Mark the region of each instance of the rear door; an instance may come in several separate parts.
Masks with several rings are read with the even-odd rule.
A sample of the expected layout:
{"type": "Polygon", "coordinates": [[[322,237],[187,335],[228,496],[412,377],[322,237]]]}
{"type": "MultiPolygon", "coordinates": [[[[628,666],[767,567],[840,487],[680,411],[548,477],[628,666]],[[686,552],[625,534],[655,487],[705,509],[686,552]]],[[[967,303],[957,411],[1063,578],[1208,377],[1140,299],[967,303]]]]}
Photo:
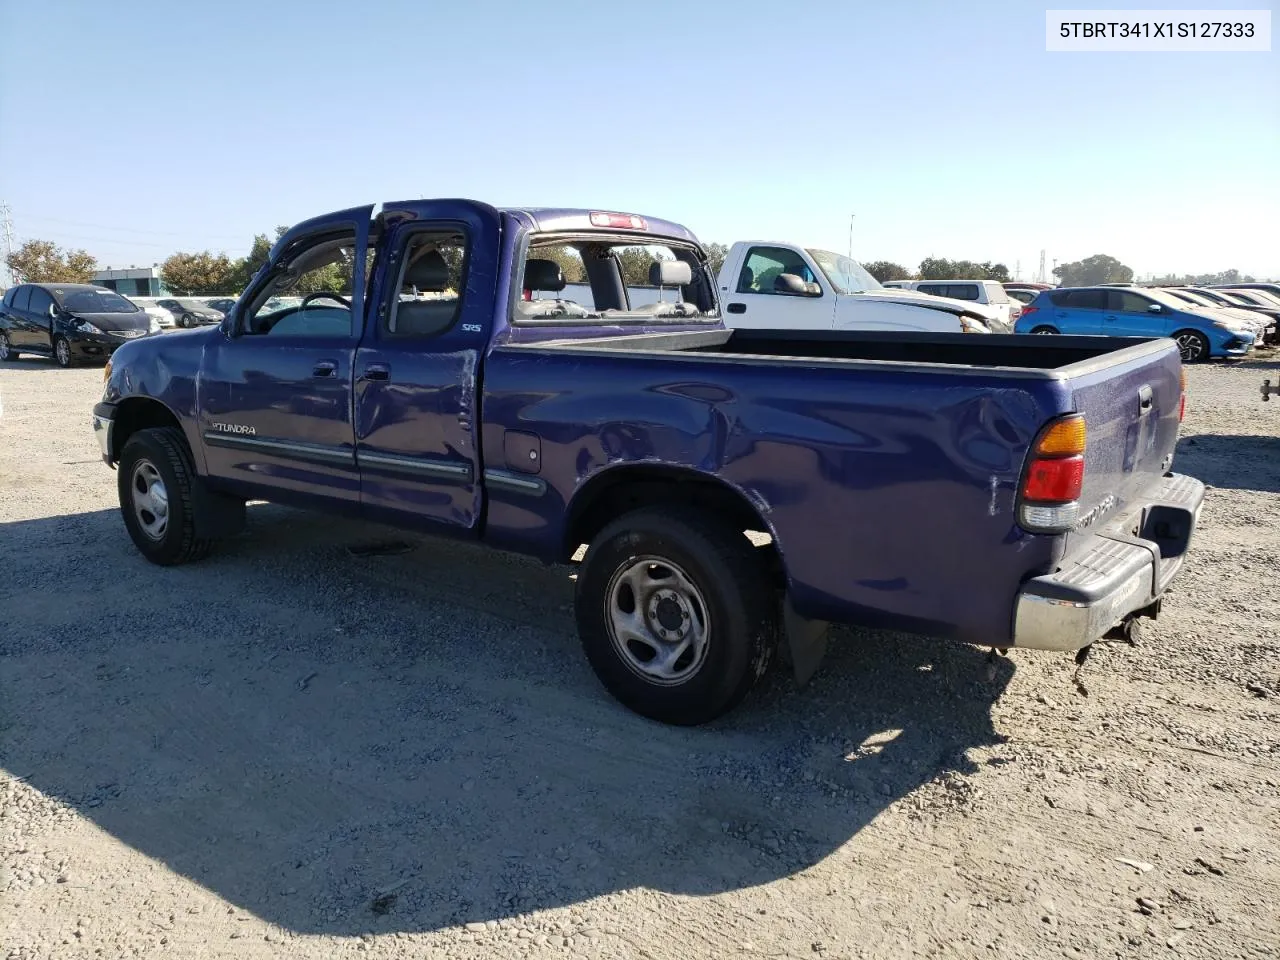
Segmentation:
{"type": "Polygon", "coordinates": [[[54,305],[53,296],[46,290],[38,286],[32,286],[30,290],[30,299],[24,311],[25,323],[26,348],[36,349],[48,353],[52,353],[52,318],[49,312],[54,305]]]}
{"type": "Polygon", "coordinates": [[[383,207],[382,236],[366,335],[355,357],[354,414],[362,512],[374,519],[421,523],[455,533],[477,531],[482,512],[478,398],[482,358],[492,329],[498,284],[501,219],[497,209],[470,201],[445,201],[392,204],[383,207]]]}
{"type": "MultiPolygon", "coordinates": [[[[32,325],[27,314],[27,309],[32,288],[29,284],[18,287],[5,311],[9,321],[9,338],[13,347],[32,348],[34,339],[32,325]]],[[[40,346],[41,350],[47,351],[49,346],[47,342],[40,346]]]]}
{"type": "Polygon", "coordinates": [[[1055,291],[1050,294],[1050,299],[1054,306],[1052,313],[1053,324],[1062,334],[1095,335],[1103,333],[1102,320],[1107,302],[1105,289],[1086,288],[1055,291]]]}
{"type": "Polygon", "coordinates": [[[755,244],[747,249],[742,266],[729,291],[721,290],[726,325],[732,328],[776,329],[831,329],[835,322],[835,293],[796,249],[755,244]],[[807,283],[816,283],[822,292],[816,295],[799,295],[778,290],[775,278],[784,273],[796,275],[807,283]]]}
{"type": "Polygon", "coordinates": [[[359,482],[354,455],[354,433],[351,416],[352,366],[363,328],[367,254],[372,206],[363,206],[307,221],[293,228],[273,247],[271,259],[256,277],[223,329],[209,336],[200,373],[198,418],[210,476],[265,499],[343,501],[358,509],[359,482]],[[278,308],[268,305],[274,296],[302,295],[302,303],[278,308]]]}

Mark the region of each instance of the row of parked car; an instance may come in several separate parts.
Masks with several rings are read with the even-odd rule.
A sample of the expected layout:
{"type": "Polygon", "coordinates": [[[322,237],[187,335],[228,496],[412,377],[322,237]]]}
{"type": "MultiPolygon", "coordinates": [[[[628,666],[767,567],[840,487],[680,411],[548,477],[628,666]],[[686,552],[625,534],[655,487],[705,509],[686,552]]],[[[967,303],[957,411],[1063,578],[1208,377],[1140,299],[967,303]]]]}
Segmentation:
{"type": "MultiPolygon", "coordinates": [[[[49,357],[65,368],[80,362],[103,362],[123,342],[174,328],[192,328],[220,323],[236,301],[229,297],[205,299],[184,297],[128,298],[108,289],[89,284],[33,283],[16,285],[6,291],[0,304],[0,361],[17,359],[21,353],[49,357]]],[[[278,307],[300,304],[301,298],[278,298],[278,307]]]]}
{"type": "Polygon", "coordinates": [[[1280,284],[1254,283],[1211,287],[1145,287],[1132,284],[1110,284],[1088,287],[1034,289],[1027,286],[1009,291],[1027,296],[1014,332],[1045,335],[1062,334],[1127,336],[1138,337],[1163,336],[1176,340],[1184,362],[1198,362],[1217,357],[1241,357],[1260,344],[1277,342],[1277,322],[1280,318],[1280,284]]]}

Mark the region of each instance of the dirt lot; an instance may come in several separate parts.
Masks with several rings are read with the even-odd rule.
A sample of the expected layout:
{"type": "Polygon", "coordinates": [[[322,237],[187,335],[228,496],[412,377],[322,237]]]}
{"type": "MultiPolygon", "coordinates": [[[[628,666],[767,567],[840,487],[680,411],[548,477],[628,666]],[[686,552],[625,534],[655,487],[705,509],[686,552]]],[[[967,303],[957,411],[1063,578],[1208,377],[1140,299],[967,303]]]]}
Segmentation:
{"type": "Polygon", "coordinates": [[[1175,466],[1212,484],[1191,563],[1137,647],[1101,643],[1082,674],[1089,695],[1076,692],[1071,657],[1021,652],[989,664],[985,651],[906,636],[844,630],[813,685],[798,693],[780,672],[739,711],[711,727],[680,731],[645,722],[610,701],[586,666],[572,630],[570,573],[456,544],[414,540],[410,552],[366,556],[348,549],[403,539],[399,533],[268,506],[252,506],[249,532],[198,566],[158,570],[135,554],[116,512],[114,476],[100,464],[87,421],[102,375],[30,360],[0,370],[0,943],[7,957],[673,957],[1277,957],[1280,934],[1280,403],[1261,404],[1256,387],[1276,361],[1191,369],[1191,408],[1175,466]]]}

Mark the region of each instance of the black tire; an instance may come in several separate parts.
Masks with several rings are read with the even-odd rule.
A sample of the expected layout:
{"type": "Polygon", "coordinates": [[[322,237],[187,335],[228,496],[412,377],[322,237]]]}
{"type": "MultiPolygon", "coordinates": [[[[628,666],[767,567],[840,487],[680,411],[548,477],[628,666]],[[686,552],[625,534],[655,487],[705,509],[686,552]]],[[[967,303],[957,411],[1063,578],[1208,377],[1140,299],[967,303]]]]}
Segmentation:
{"type": "Polygon", "coordinates": [[[52,343],[54,361],[61,367],[65,369],[74,366],[69,343],[65,338],[59,336],[55,336],[52,343]]]}
{"type": "Polygon", "coordinates": [[[184,315],[178,319],[178,325],[182,328],[189,328],[192,326],[192,322],[188,316],[184,315]]]}
{"type": "Polygon", "coordinates": [[[1194,330],[1183,330],[1176,332],[1173,336],[1178,345],[1183,363],[1198,363],[1207,361],[1210,357],[1211,347],[1209,340],[1201,333],[1194,330]]]}
{"type": "Polygon", "coordinates": [[[1042,325],[1031,330],[1031,335],[1058,335],[1059,331],[1055,328],[1047,325],[1042,325]]]}
{"type": "MultiPolygon", "coordinates": [[[[735,707],[766,672],[777,647],[779,631],[779,599],[758,552],[740,530],[687,507],[640,509],[620,517],[604,528],[591,544],[579,570],[576,595],[576,616],[580,638],[591,666],[608,691],[631,710],[655,720],[678,725],[696,725],[710,721],[735,707]],[[626,591],[624,573],[639,568],[670,573],[670,567],[695,588],[697,600],[689,609],[703,608],[706,642],[696,667],[682,679],[659,682],[638,673],[637,660],[622,651],[636,646],[614,641],[614,604],[626,591]]],[[[669,591],[657,589],[648,595],[651,608],[670,602],[656,597],[669,591]]],[[[639,619],[659,629],[660,620],[641,615],[639,619]]],[[[639,598],[633,595],[632,605],[639,614],[639,598]]]]}
{"type": "Polygon", "coordinates": [[[0,332],[0,361],[9,362],[17,361],[19,355],[13,348],[12,344],[7,335],[7,334],[0,332]]]}
{"type": "Polygon", "coordinates": [[[201,559],[209,553],[214,541],[196,537],[193,488],[197,478],[191,454],[184,435],[175,426],[143,429],[130,437],[124,446],[118,466],[118,492],[123,519],[134,544],[147,559],[159,565],[176,565],[201,559]],[[148,532],[145,509],[138,507],[135,493],[151,469],[163,483],[167,506],[165,528],[157,532],[155,525],[148,532]]]}

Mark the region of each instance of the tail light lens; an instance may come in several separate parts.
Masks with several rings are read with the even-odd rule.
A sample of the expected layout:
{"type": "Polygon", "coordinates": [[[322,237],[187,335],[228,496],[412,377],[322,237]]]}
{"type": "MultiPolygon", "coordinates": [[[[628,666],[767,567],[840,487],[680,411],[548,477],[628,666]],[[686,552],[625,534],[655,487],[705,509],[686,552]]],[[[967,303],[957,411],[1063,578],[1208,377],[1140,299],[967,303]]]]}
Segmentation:
{"type": "Polygon", "coordinates": [[[1023,476],[1019,497],[1019,523],[1026,529],[1036,532],[1062,532],[1071,528],[1079,513],[1079,500],[1083,485],[1087,431],[1083,415],[1071,414],[1052,421],[1042,430],[1036,440],[1023,476]]]}
{"type": "Polygon", "coordinates": [[[1037,307],[1029,304],[1023,306],[1021,312],[1021,317],[1024,318],[1040,309],[1037,307]]]}

